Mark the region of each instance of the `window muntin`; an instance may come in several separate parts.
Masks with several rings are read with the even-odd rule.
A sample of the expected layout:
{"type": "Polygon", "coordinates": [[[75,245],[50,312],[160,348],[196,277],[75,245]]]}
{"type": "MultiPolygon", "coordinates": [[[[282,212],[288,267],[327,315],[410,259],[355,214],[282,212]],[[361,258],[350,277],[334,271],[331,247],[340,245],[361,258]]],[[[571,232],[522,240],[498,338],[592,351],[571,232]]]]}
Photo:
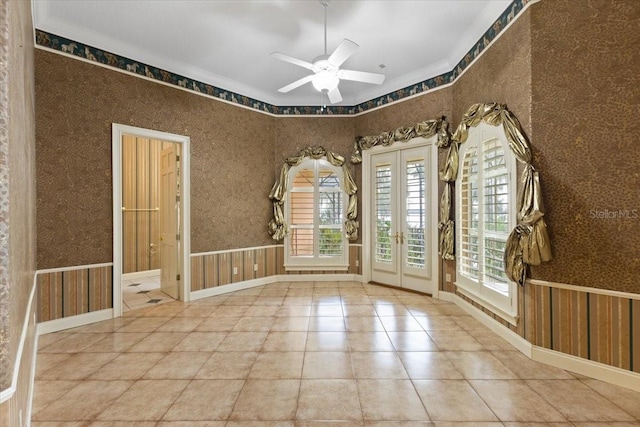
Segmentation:
{"type": "Polygon", "coordinates": [[[289,171],[290,181],[287,205],[289,232],[285,240],[286,266],[308,267],[312,268],[331,265],[340,269],[348,263],[348,253],[344,227],[345,203],[347,199],[341,186],[342,176],[342,168],[335,167],[323,159],[309,159],[289,171]]]}
{"type": "Polygon", "coordinates": [[[457,217],[458,229],[457,238],[458,278],[456,282],[460,287],[487,302],[490,306],[511,316],[515,316],[517,308],[513,296],[515,286],[508,280],[504,270],[504,253],[507,238],[514,225],[515,211],[515,196],[516,186],[512,179],[515,172],[515,159],[509,148],[502,138],[493,136],[482,140],[486,133],[479,132],[474,139],[470,133],[468,141],[461,146],[461,165],[457,185],[457,217]]]}

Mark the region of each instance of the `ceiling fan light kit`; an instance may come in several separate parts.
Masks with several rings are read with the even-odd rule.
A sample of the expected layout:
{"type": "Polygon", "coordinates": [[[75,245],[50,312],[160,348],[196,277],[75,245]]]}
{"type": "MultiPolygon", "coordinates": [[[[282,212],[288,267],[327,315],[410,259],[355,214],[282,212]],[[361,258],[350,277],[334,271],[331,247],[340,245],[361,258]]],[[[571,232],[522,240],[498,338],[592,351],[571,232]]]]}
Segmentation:
{"type": "Polygon", "coordinates": [[[324,8],[325,15],[324,28],[324,54],[313,59],[312,63],[289,56],[279,52],[272,52],[271,57],[308,69],[313,73],[277,90],[282,93],[286,93],[311,81],[314,88],[322,93],[327,93],[330,103],[335,104],[342,101],[342,96],[338,87],[341,79],[362,82],[372,84],[382,84],[386,76],[382,74],[340,69],[341,65],[356,51],[359,46],[351,40],[344,39],[331,55],[327,55],[327,10],[328,4],[325,0],[320,2],[324,8]]]}
{"type": "Polygon", "coordinates": [[[338,85],[340,80],[334,72],[328,71],[321,71],[315,75],[312,81],[312,84],[316,90],[321,91],[331,91],[335,89],[338,85]]]}

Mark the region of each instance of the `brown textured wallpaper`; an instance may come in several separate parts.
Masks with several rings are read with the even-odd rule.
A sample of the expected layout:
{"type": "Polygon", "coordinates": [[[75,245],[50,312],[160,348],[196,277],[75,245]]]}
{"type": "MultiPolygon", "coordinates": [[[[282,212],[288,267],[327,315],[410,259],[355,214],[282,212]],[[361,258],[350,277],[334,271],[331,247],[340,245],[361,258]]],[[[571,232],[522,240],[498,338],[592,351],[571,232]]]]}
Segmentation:
{"type": "MultiPolygon", "coordinates": [[[[285,159],[295,155],[302,149],[308,146],[322,146],[326,149],[344,156],[351,170],[354,179],[359,188],[358,201],[358,215],[360,219],[362,212],[361,207],[362,197],[360,193],[361,186],[361,166],[351,164],[349,160],[352,152],[355,138],[354,121],[352,117],[283,117],[276,119],[274,142],[274,175],[271,186],[279,175],[282,166],[285,159]]],[[[358,234],[358,239],[351,243],[361,242],[361,229],[358,234]]],[[[272,240],[272,244],[277,242],[272,240]]]]}
{"type": "Polygon", "coordinates": [[[29,321],[31,315],[27,310],[35,272],[35,142],[33,36],[30,2],[12,2],[2,1],[0,5],[0,390],[5,391],[11,384],[15,369],[18,370],[18,381],[11,397],[0,404],[0,425],[18,425],[20,410],[24,414],[29,405],[30,379],[28,374],[35,354],[35,328],[33,323],[24,324],[25,318],[29,321]],[[27,331],[20,361],[16,360],[24,327],[27,331]]]}
{"type": "Polygon", "coordinates": [[[555,259],[533,270],[533,276],[539,279],[629,292],[640,293],[640,150],[638,144],[640,132],[640,17],[640,2],[633,0],[610,0],[588,1],[555,0],[540,2],[532,7],[532,119],[534,162],[541,171],[545,194],[547,217],[555,259]]]}
{"type": "Polygon", "coordinates": [[[266,231],[266,224],[271,214],[271,207],[267,198],[273,179],[273,150],[274,118],[244,109],[47,52],[36,50],[37,186],[38,268],[46,268],[107,262],[112,260],[112,219],[111,126],[112,122],[191,136],[191,202],[192,252],[196,252],[257,246],[272,243],[266,231]]]}
{"type": "MultiPolygon", "coordinates": [[[[38,264],[40,268],[107,261],[111,259],[111,204],[110,123],[116,122],[189,135],[192,139],[192,252],[259,246],[273,243],[264,229],[272,209],[266,197],[285,158],[307,145],[321,145],[349,157],[355,135],[369,135],[445,115],[454,128],[472,103],[503,102],[517,116],[531,141],[535,166],[540,170],[546,207],[546,217],[553,245],[555,261],[532,269],[532,278],[639,293],[640,287],[634,279],[640,272],[640,217],[640,174],[640,153],[634,140],[639,133],[640,61],[639,2],[632,0],[573,1],[557,0],[535,3],[450,87],[354,117],[270,117],[42,51],[36,51],[38,186],[38,264]]],[[[360,185],[360,166],[354,172],[360,185]]]]}
{"type": "Polygon", "coordinates": [[[274,151],[275,171],[279,173],[284,160],[288,157],[295,155],[303,148],[310,146],[322,146],[328,150],[333,151],[344,156],[347,160],[350,158],[355,136],[354,132],[353,121],[352,117],[284,117],[276,119],[274,151]]]}
{"type": "Polygon", "coordinates": [[[390,105],[390,106],[372,111],[355,117],[355,130],[357,136],[377,135],[383,132],[394,130],[403,126],[412,126],[422,121],[436,119],[445,115],[452,125],[452,88],[448,87],[436,91],[427,93],[423,95],[390,105]]]}
{"type": "Polygon", "coordinates": [[[478,103],[491,102],[505,103],[509,109],[520,121],[525,132],[531,137],[531,63],[530,10],[526,10],[479,59],[458,78],[453,86],[453,123],[456,128],[471,105],[478,103]]]}

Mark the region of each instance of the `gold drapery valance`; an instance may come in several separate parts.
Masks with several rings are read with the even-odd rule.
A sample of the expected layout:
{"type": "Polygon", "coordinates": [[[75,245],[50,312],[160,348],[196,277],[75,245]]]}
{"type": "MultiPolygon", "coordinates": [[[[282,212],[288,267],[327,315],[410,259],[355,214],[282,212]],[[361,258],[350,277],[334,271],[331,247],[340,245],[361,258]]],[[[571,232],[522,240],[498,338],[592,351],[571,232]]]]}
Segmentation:
{"type": "MultiPolygon", "coordinates": [[[[437,134],[436,144],[438,148],[449,148],[456,151],[455,163],[450,166],[452,170],[447,173],[454,174],[453,182],[457,173],[457,145],[451,143],[448,122],[444,116],[439,119],[429,120],[418,123],[412,127],[402,127],[392,131],[384,132],[380,135],[360,137],[356,138],[353,153],[350,161],[355,164],[362,164],[362,151],[377,146],[388,146],[397,141],[406,142],[415,137],[431,137],[437,134]]],[[[439,247],[439,254],[445,259],[454,259],[454,228],[450,213],[452,187],[449,182],[442,196],[439,223],[440,234],[439,247]]]]}
{"type": "Polygon", "coordinates": [[[406,142],[416,137],[422,137],[427,138],[438,134],[437,143],[438,147],[449,145],[449,140],[448,123],[444,117],[438,119],[425,121],[418,123],[412,127],[402,127],[392,131],[384,132],[379,135],[361,137],[357,137],[354,146],[354,151],[351,157],[351,164],[362,164],[362,151],[377,146],[387,146],[392,144],[397,141],[402,142],[406,142]]]}
{"type": "Polygon", "coordinates": [[[356,240],[358,235],[358,230],[359,224],[357,220],[357,187],[343,156],[327,150],[321,146],[304,148],[295,156],[287,158],[281,170],[279,179],[275,182],[269,195],[269,199],[273,202],[273,218],[268,225],[268,231],[274,240],[282,240],[288,232],[288,228],[285,222],[283,208],[286,197],[287,189],[288,175],[290,168],[299,165],[307,158],[315,159],[316,160],[325,157],[330,164],[337,167],[341,167],[343,172],[342,187],[349,198],[346,214],[345,229],[347,238],[351,240],[356,240]]]}
{"type": "Polygon", "coordinates": [[[442,218],[451,214],[451,193],[453,184],[457,177],[459,161],[458,154],[459,145],[467,141],[469,129],[482,122],[495,126],[502,125],[509,145],[517,160],[525,165],[518,189],[517,206],[517,225],[508,237],[504,257],[505,270],[508,278],[522,285],[526,282],[527,265],[537,265],[552,259],[551,247],[545,222],[539,174],[531,163],[532,157],[529,144],[516,117],[501,103],[474,104],[466,113],[451,139],[445,165],[440,172],[440,177],[446,184],[440,205],[441,221],[441,247],[451,251],[440,253],[446,259],[454,259],[454,241],[453,224],[451,220],[443,226],[442,218]]]}

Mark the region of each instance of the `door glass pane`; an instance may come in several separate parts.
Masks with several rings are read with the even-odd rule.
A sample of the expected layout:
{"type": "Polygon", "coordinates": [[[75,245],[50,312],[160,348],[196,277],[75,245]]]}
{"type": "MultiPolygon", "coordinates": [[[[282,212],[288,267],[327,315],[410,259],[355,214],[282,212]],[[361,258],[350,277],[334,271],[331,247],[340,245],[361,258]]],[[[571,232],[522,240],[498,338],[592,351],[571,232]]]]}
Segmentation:
{"type": "Polygon", "coordinates": [[[391,165],[377,165],[375,177],[375,217],[376,221],[375,234],[375,252],[374,256],[377,263],[390,264],[392,260],[391,233],[391,165]]]}
{"type": "Polygon", "coordinates": [[[425,243],[424,239],[425,233],[425,187],[424,160],[414,160],[406,163],[406,231],[405,236],[407,247],[405,263],[407,267],[425,269],[425,243]]]}

